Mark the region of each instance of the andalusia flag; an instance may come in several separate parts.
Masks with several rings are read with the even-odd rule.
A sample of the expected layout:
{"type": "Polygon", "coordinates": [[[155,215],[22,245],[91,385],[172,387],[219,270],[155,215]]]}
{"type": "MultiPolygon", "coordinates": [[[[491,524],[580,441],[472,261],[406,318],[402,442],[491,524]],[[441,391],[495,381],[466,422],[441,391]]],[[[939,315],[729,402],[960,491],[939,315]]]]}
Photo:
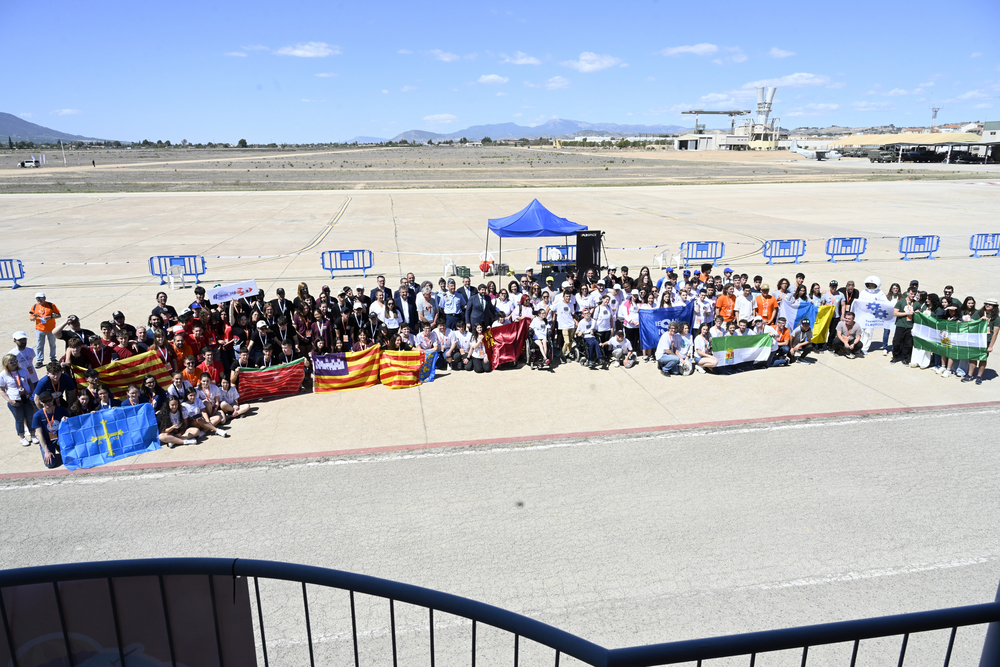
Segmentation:
{"type": "Polygon", "coordinates": [[[748,362],[762,362],[767,360],[772,350],[773,339],[769,333],[742,336],[731,336],[715,337],[711,339],[712,354],[717,358],[720,366],[733,365],[748,362]]]}
{"type": "Polygon", "coordinates": [[[912,335],[914,347],[951,359],[986,360],[988,320],[980,320],[967,322],[940,320],[923,313],[915,313],[912,335]]]}

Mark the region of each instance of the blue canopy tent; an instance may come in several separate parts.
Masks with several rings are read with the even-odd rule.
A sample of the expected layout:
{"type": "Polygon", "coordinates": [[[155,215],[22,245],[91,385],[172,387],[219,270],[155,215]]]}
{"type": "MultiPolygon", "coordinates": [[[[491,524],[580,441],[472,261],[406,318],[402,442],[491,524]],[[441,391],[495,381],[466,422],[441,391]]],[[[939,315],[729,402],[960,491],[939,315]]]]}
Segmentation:
{"type": "Polygon", "coordinates": [[[488,220],[488,226],[486,252],[488,253],[489,232],[491,231],[500,238],[500,261],[502,264],[502,239],[506,237],[523,238],[558,236],[567,237],[580,231],[588,231],[588,226],[578,224],[557,216],[544,207],[537,199],[533,199],[531,203],[520,211],[512,215],[502,218],[488,220]]]}

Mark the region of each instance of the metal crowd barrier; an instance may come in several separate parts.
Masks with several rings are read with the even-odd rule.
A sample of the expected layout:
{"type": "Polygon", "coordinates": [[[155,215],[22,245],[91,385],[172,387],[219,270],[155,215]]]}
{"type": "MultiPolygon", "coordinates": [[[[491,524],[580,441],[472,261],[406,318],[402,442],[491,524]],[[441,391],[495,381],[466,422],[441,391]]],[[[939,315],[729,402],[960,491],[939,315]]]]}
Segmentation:
{"type": "Polygon", "coordinates": [[[985,234],[975,234],[970,239],[970,248],[973,252],[972,257],[981,257],[980,252],[992,252],[994,256],[1000,256],[1000,233],[989,233],[985,234]]]}
{"type": "Polygon", "coordinates": [[[835,237],[828,240],[826,246],[826,253],[830,258],[828,261],[836,263],[836,257],[849,256],[854,255],[854,261],[860,261],[860,255],[865,253],[867,246],[867,239],[862,237],[835,237]]]}
{"type": "Polygon", "coordinates": [[[207,267],[204,255],[174,255],[170,256],[155,256],[149,258],[149,270],[152,275],[160,278],[160,286],[173,274],[173,270],[176,266],[183,277],[194,276],[196,284],[200,282],[200,277],[206,273],[207,267]]]}
{"type": "Polygon", "coordinates": [[[373,268],[374,257],[372,250],[334,250],[323,252],[321,256],[321,268],[329,272],[332,279],[335,271],[361,271],[365,278],[367,270],[373,268]]]}
{"type": "Polygon", "coordinates": [[[168,646],[171,665],[181,663],[178,648],[190,648],[195,633],[205,654],[202,663],[223,665],[223,656],[253,650],[263,664],[304,664],[308,648],[308,664],[362,664],[389,664],[410,663],[461,662],[469,655],[472,663],[499,664],[498,654],[512,655],[512,665],[519,667],[519,661],[559,666],[563,654],[595,667],[645,667],[747,655],[752,666],[759,654],[793,650],[801,652],[801,666],[806,667],[810,648],[834,644],[853,644],[850,664],[886,652],[885,643],[861,646],[864,640],[901,636],[897,665],[902,666],[912,634],[942,630],[950,631],[947,645],[934,650],[948,667],[954,655],[959,664],[997,665],[1000,658],[1000,602],[875,618],[635,647],[608,649],[528,617],[465,598],[402,583],[334,570],[276,562],[238,559],[180,558],[66,564],[0,571],[1,663],[17,666],[37,641],[38,626],[57,629],[47,635],[46,661],[72,664],[73,645],[93,653],[82,626],[115,628],[104,644],[108,650],[101,664],[125,664],[126,647],[137,651],[139,635],[157,636],[168,646]],[[976,638],[965,632],[957,645],[958,628],[988,624],[981,650],[976,638]],[[79,587],[88,585],[99,594],[84,597],[91,610],[81,619],[79,587]],[[193,608],[194,594],[178,595],[177,591],[210,591],[210,599],[193,608]],[[34,598],[48,603],[13,609],[8,605],[34,598]],[[136,601],[136,590],[156,591],[136,601]],[[126,602],[140,625],[119,606],[126,602]],[[197,616],[197,623],[184,623],[188,616],[197,616]],[[441,619],[443,613],[463,620],[441,619]]]}
{"type": "Polygon", "coordinates": [[[927,259],[935,259],[932,254],[938,251],[940,244],[940,236],[934,235],[924,235],[922,236],[905,236],[900,239],[899,252],[903,255],[902,259],[906,261],[910,259],[909,254],[927,254],[927,259]]]}
{"type": "Polygon", "coordinates": [[[17,259],[0,259],[0,281],[13,281],[11,289],[16,289],[20,287],[18,280],[25,278],[24,268],[22,262],[17,259]]]}
{"type": "Polygon", "coordinates": [[[806,241],[803,239],[788,239],[784,240],[765,240],[763,252],[764,257],[768,259],[768,264],[774,264],[773,259],[790,258],[794,258],[794,263],[799,264],[799,258],[805,254],[806,248],[806,241]]]}
{"type": "Polygon", "coordinates": [[[680,243],[681,257],[687,268],[693,262],[711,262],[713,266],[717,266],[717,262],[724,257],[725,251],[725,243],[720,241],[710,241],[706,242],[691,241],[680,243]]]}
{"type": "Polygon", "coordinates": [[[576,264],[576,245],[547,245],[538,248],[538,252],[537,263],[542,266],[553,266],[564,268],[570,265],[576,264]]]}

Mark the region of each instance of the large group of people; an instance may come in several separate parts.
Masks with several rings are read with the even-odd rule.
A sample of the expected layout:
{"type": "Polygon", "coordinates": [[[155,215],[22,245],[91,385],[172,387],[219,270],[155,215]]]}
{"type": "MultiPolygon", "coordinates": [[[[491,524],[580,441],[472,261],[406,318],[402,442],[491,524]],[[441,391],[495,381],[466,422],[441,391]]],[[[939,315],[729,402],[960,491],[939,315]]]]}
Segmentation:
{"type": "MultiPolygon", "coordinates": [[[[654,362],[664,376],[719,372],[711,344],[712,337],[769,333],[773,350],[761,367],[813,361],[811,355],[826,351],[852,358],[871,354],[875,333],[856,324],[852,307],[861,294],[853,281],[808,284],[803,273],[777,280],[773,289],[763,278],[705,264],[693,270],[668,268],[657,278],[644,266],[633,276],[627,267],[610,266],[602,276],[597,270],[536,277],[532,266],[518,277],[491,279],[474,286],[469,277],[419,282],[411,272],[392,288],[381,275],[370,291],[362,284],[333,291],[325,285],[316,296],[301,282],[290,300],[280,286],[270,300],[262,289],[255,296],[222,303],[210,303],[202,286],[195,287],[194,300],[178,312],[161,290],[144,322],[129,323],[120,310],[88,330],[75,314],[63,318],[57,306],[39,291],[28,314],[35,327],[35,349],[30,348],[26,332],[14,333],[15,347],[1,359],[0,388],[8,404],[22,446],[39,445],[46,467],[59,466],[58,425],[62,419],[110,407],[148,403],[156,410],[161,442],[170,447],[193,443],[208,435],[228,436],[225,429],[231,420],[253,412],[239,397],[240,372],[248,369],[267,368],[303,359],[307,371],[302,390],[310,390],[312,356],[380,347],[385,350],[421,350],[437,353],[439,368],[487,373],[492,370],[485,340],[490,328],[529,319],[528,360],[536,367],[551,369],[574,358],[597,370],[654,362]],[[119,403],[94,369],[150,350],[160,357],[171,374],[170,386],[162,389],[151,375],[129,388],[119,403]],[[805,301],[834,307],[825,344],[814,344],[813,323],[808,318],[792,324],[780,315],[782,301],[794,305],[805,301]],[[640,311],[681,306],[691,304],[692,320],[670,324],[653,346],[640,338],[640,311]],[[88,385],[79,391],[72,372],[82,368],[88,385]],[[61,356],[55,348],[56,340],[65,344],[61,356]]],[[[933,368],[939,375],[982,384],[986,360],[961,365],[953,358],[915,359],[912,340],[914,313],[925,312],[944,320],[988,320],[987,351],[992,352],[998,333],[997,300],[956,297],[950,284],[940,294],[923,291],[915,280],[905,287],[895,282],[884,293],[893,309],[895,325],[882,331],[882,349],[894,363],[933,368]]],[[[879,278],[870,275],[860,288],[874,292],[882,290],[879,278]]]]}

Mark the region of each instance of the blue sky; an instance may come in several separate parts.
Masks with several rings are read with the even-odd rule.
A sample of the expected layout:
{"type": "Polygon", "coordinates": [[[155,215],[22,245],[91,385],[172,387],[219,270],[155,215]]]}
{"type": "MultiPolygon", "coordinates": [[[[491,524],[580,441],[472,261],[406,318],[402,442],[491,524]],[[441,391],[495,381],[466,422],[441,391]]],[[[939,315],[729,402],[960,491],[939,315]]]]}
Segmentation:
{"type": "MultiPolygon", "coordinates": [[[[0,110],[73,134],[132,140],[290,142],[328,142],[362,135],[388,137],[409,129],[450,132],[475,124],[511,122],[532,126],[554,117],[595,122],[692,125],[680,111],[693,108],[752,108],[754,84],[778,85],[775,109],[784,127],[870,124],[929,125],[931,106],[940,106],[939,123],[1000,118],[1000,1],[960,0],[951,3],[909,2],[769,2],[755,26],[746,2],[699,3],[658,0],[607,2],[254,2],[94,2],[5,0],[0,7],[0,23],[10,37],[0,59],[4,73],[0,110]]],[[[724,116],[708,126],[729,125],[724,116]]]]}

